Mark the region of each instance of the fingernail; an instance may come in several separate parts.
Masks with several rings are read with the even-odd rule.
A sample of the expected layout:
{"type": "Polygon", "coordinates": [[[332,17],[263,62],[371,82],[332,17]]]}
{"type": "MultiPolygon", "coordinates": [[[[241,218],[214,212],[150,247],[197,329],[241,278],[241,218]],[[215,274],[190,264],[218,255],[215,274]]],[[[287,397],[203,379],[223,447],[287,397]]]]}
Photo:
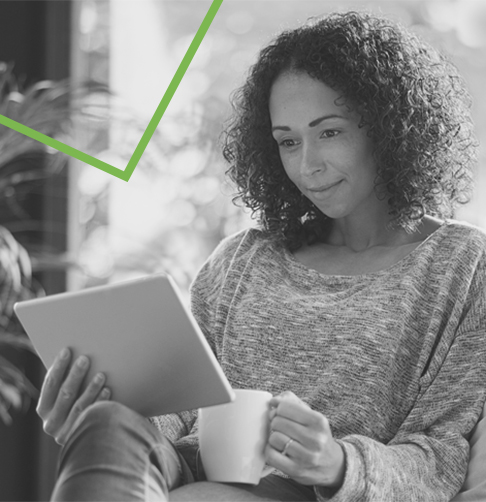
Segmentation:
{"type": "Polygon", "coordinates": [[[77,365],[82,368],[86,367],[88,364],[88,360],[86,356],[80,356],[77,361],[77,365]]]}
{"type": "Polygon", "coordinates": [[[67,348],[63,348],[61,352],[61,358],[65,360],[66,359],[69,357],[70,353],[70,352],[67,348]]]}
{"type": "Polygon", "coordinates": [[[101,395],[103,398],[107,398],[109,397],[111,392],[110,393],[110,389],[106,388],[104,388],[101,393],[101,395]]]}
{"type": "Polygon", "coordinates": [[[101,384],[105,379],[105,377],[103,373],[98,373],[95,377],[95,381],[97,384],[101,384]]]}

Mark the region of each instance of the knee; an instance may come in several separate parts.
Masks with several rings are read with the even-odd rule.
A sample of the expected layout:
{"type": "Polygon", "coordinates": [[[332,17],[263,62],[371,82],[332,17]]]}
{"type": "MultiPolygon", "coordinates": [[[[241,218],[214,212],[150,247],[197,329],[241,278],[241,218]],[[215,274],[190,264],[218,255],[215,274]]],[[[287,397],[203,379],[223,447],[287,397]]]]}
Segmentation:
{"type": "Polygon", "coordinates": [[[91,405],[82,412],[73,427],[72,433],[87,434],[119,435],[139,423],[144,421],[144,418],[131,409],[117,402],[111,401],[99,401],[91,405]]]}
{"type": "Polygon", "coordinates": [[[100,424],[108,424],[112,426],[120,425],[128,421],[132,421],[138,419],[136,412],[122,404],[114,401],[99,401],[88,406],[80,416],[80,419],[85,422],[100,424]]]}

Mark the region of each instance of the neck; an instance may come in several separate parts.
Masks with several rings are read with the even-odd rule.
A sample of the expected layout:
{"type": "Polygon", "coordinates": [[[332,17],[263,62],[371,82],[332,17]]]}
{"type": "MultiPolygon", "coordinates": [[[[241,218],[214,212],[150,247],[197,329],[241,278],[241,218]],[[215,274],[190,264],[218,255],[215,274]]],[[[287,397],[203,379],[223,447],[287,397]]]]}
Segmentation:
{"type": "Polygon", "coordinates": [[[359,214],[333,220],[327,243],[336,246],[344,246],[355,252],[360,252],[376,246],[395,246],[407,243],[409,235],[403,229],[389,229],[388,225],[391,219],[387,212],[377,211],[375,215],[370,215],[369,212],[359,214]]]}

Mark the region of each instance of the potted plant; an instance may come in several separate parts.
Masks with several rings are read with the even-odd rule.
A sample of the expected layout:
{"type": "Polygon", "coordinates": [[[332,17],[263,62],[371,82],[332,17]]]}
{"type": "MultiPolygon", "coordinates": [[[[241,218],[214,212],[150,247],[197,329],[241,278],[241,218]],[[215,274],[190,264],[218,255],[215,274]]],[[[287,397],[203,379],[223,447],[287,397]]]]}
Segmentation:
{"type": "MultiPolygon", "coordinates": [[[[0,349],[8,349],[33,350],[30,341],[22,331],[14,316],[13,305],[16,301],[27,299],[35,295],[35,289],[31,286],[30,261],[27,253],[4,227],[0,227],[0,349]]],[[[21,370],[0,353],[0,419],[7,425],[13,422],[10,413],[11,409],[19,410],[26,409],[31,398],[37,395],[37,391],[21,370]]]]}
{"type": "MultiPolygon", "coordinates": [[[[0,366],[0,420],[7,424],[12,423],[11,411],[26,409],[30,401],[38,392],[25,376],[23,369],[13,362],[17,350],[33,350],[31,343],[23,331],[13,311],[13,304],[17,301],[44,294],[42,288],[32,277],[32,262],[38,271],[41,265],[47,263],[65,267],[71,265],[64,257],[43,248],[38,237],[32,238],[41,226],[43,216],[36,206],[27,200],[38,199],[41,186],[44,180],[59,173],[66,165],[66,156],[50,149],[45,145],[0,124],[0,366]]],[[[12,73],[13,65],[0,62],[0,114],[8,117],[51,137],[61,137],[67,133],[72,112],[72,92],[67,81],[56,82],[42,81],[23,89],[12,73]]]]}
{"type": "MultiPolygon", "coordinates": [[[[37,202],[42,192],[42,186],[48,178],[62,176],[67,164],[67,156],[41,143],[0,124],[0,422],[11,423],[10,409],[26,409],[30,399],[39,393],[25,376],[23,371],[2,354],[12,354],[14,350],[33,350],[31,343],[23,332],[13,311],[13,305],[16,301],[44,294],[43,288],[32,276],[32,270],[36,273],[51,270],[64,270],[80,266],[65,253],[45,245],[40,235],[46,226],[54,226],[55,222],[46,223],[42,208],[37,202]]],[[[143,125],[138,123],[135,116],[114,100],[106,85],[93,82],[74,85],[67,80],[38,82],[23,89],[13,73],[13,64],[8,64],[0,61],[0,114],[42,133],[95,155],[102,151],[109,152],[107,145],[107,133],[110,117],[116,116],[116,122],[120,130],[129,131],[135,137],[140,137],[143,132],[143,125]]],[[[122,142],[118,142],[112,149],[121,150],[122,142]]]]}

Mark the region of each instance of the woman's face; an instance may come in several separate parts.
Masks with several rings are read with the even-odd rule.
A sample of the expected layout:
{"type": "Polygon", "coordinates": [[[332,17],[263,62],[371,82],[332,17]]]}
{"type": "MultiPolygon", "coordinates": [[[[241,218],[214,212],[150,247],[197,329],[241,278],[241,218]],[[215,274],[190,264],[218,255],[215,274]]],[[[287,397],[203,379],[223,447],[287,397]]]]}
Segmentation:
{"type": "Polygon", "coordinates": [[[272,126],[273,135],[279,146],[280,157],[285,170],[290,179],[308,199],[327,216],[334,219],[342,218],[354,214],[360,214],[364,211],[374,211],[380,203],[374,192],[374,182],[376,175],[376,164],[372,155],[373,146],[365,128],[358,128],[360,117],[356,112],[350,112],[347,107],[337,105],[336,100],[340,97],[339,93],[305,73],[286,73],[279,76],[272,86],[269,103],[269,109],[272,126]]]}

